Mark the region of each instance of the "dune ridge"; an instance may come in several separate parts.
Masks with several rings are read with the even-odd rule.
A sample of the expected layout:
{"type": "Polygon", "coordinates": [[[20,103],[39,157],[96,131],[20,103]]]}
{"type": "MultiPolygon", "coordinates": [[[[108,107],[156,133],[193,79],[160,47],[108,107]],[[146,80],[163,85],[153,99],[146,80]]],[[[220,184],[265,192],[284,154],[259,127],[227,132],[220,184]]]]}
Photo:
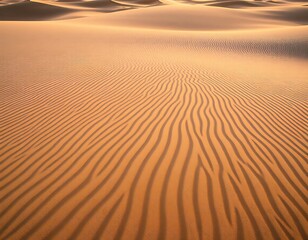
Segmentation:
{"type": "Polygon", "coordinates": [[[307,152],[308,36],[303,1],[127,1],[101,1],[59,0],[55,1],[5,1],[0,7],[1,56],[0,65],[0,239],[259,239],[307,239],[307,152]],[[27,6],[32,14],[17,15],[27,6]],[[301,12],[296,19],[291,16],[301,12]],[[242,4],[235,8],[234,2],[242,4]],[[181,17],[184,21],[173,21],[181,17]],[[219,3],[224,6],[210,6],[219,3]]]}
{"type": "MultiPolygon", "coordinates": [[[[291,1],[287,0],[271,1],[240,0],[236,1],[223,1],[219,0],[203,1],[195,1],[189,0],[185,1],[163,0],[71,0],[67,1],[47,0],[6,0],[1,2],[0,9],[0,20],[18,21],[29,20],[49,20],[62,19],[61,15],[67,18],[84,17],[88,17],[96,13],[107,13],[141,8],[142,17],[135,11],[122,15],[115,16],[113,17],[123,24],[127,19],[139,17],[133,24],[141,24],[149,18],[152,21],[159,21],[159,25],[162,26],[170,21],[184,24],[188,21],[187,25],[193,29],[206,20],[217,24],[222,25],[221,21],[230,25],[230,20],[235,29],[239,22],[251,27],[258,24],[271,24],[278,25],[280,20],[282,25],[286,25],[288,22],[294,24],[308,24],[308,10],[303,1],[291,1]],[[170,7],[159,9],[150,7],[166,6],[170,7]],[[174,18],[182,18],[186,18],[185,21],[178,21],[174,18]],[[121,18],[125,18],[124,22],[121,18]]],[[[216,24],[212,29],[217,28],[216,24]]]]}

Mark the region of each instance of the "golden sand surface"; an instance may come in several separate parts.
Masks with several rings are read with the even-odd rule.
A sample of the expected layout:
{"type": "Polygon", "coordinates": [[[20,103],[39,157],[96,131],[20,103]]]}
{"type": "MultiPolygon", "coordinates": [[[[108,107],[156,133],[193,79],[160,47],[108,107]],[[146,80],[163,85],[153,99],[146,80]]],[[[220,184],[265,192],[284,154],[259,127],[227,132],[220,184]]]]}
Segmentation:
{"type": "Polygon", "coordinates": [[[267,0],[160,0],[1,0],[0,5],[0,240],[26,239],[41,240],[135,239],[180,240],[189,239],[221,240],[230,239],[266,240],[275,239],[307,239],[308,230],[307,171],[308,149],[307,145],[308,49],[308,5],[306,1],[267,0]]]}

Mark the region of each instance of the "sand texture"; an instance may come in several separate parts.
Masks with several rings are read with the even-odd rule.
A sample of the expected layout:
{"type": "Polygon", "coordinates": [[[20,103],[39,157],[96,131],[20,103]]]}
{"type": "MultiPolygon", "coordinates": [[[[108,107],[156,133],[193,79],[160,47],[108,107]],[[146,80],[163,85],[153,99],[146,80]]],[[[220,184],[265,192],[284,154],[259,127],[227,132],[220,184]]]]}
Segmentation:
{"type": "Polygon", "coordinates": [[[1,0],[0,5],[0,240],[69,240],[108,239],[137,240],[198,240],[243,240],[308,239],[308,194],[307,190],[308,128],[308,5],[306,1],[286,0],[108,0],[1,0]]]}

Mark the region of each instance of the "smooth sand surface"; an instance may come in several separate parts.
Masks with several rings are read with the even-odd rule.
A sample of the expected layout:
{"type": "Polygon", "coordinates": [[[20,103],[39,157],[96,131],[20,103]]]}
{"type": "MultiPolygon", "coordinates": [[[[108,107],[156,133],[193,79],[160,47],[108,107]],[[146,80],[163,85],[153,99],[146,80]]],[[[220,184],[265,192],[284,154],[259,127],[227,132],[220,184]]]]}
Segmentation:
{"type": "Polygon", "coordinates": [[[97,1],[75,0],[22,1],[0,0],[0,125],[0,239],[45,239],[128,239],[171,239],[212,239],[216,240],[235,239],[307,239],[307,169],[308,25],[308,9],[306,1],[240,1],[108,0],[97,1]]]}

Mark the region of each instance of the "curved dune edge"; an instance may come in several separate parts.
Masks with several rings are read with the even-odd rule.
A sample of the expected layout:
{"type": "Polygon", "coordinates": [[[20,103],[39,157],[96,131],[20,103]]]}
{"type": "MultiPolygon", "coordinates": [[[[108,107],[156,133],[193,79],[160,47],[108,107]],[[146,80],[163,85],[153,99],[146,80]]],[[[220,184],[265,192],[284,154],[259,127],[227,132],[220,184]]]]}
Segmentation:
{"type": "Polygon", "coordinates": [[[110,14],[93,16],[88,18],[81,19],[79,23],[86,23],[107,26],[105,25],[124,27],[135,27],[148,29],[165,30],[208,31],[232,30],[239,29],[275,28],[277,27],[294,26],[298,26],[305,25],[308,20],[308,8],[302,9],[295,8],[289,11],[286,9],[279,11],[261,11],[254,12],[212,7],[203,7],[187,5],[170,5],[166,6],[161,6],[142,9],[138,9],[110,14]],[[178,20],[183,18],[183,21],[178,20]]]}
{"type": "Polygon", "coordinates": [[[149,0],[94,0],[86,1],[82,0],[66,1],[60,1],[50,0],[46,1],[38,0],[31,0],[15,1],[9,0],[4,2],[0,6],[0,20],[13,21],[42,20],[49,20],[66,19],[80,17],[84,17],[91,22],[93,17],[99,21],[104,21],[100,24],[110,23],[114,25],[126,25],[135,27],[172,29],[193,30],[219,30],[232,29],[270,27],[289,25],[304,25],[308,24],[308,8],[304,6],[301,1],[239,1],[191,1],[185,2],[149,0]],[[161,8],[156,8],[159,4],[161,8]],[[183,18],[183,22],[178,20],[183,18]]]}
{"type": "Polygon", "coordinates": [[[24,21],[43,20],[50,20],[73,12],[74,10],[72,9],[40,3],[27,1],[23,1],[13,4],[9,4],[4,6],[0,6],[0,20],[13,21],[20,20],[24,21]]]}

